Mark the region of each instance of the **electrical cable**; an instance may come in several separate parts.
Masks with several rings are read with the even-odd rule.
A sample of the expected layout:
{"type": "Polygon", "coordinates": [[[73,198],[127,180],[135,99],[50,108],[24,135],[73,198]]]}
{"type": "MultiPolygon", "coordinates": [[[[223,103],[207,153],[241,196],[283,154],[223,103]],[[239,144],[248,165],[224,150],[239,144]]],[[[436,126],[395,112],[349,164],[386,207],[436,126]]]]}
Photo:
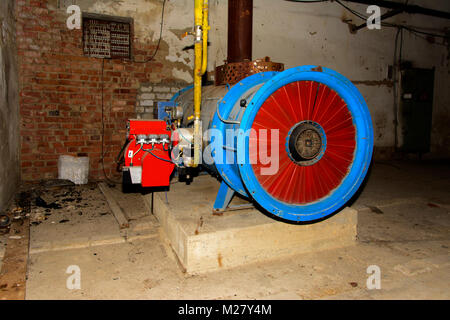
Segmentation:
{"type": "Polygon", "coordinates": [[[400,27],[401,32],[400,30],[400,41],[399,56],[399,60],[398,58],[399,64],[400,64],[402,60],[403,46],[403,30],[405,29],[401,28],[400,27]]]}
{"type": "Polygon", "coordinates": [[[134,156],[142,150],[144,150],[143,147],[143,145],[141,144],[138,150],[132,154],[130,161],[130,166],[133,166],[133,160],[134,156]]]}
{"type": "MultiPolygon", "coordinates": [[[[399,27],[396,34],[395,40],[395,44],[393,66],[394,70],[393,71],[393,87],[394,109],[394,149],[397,150],[398,146],[398,112],[399,108],[398,97],[398,82],[397,75],[400,68],[401,63],[402,59],[403,43],[403,28],[399,27]],[[397,56],[397,52],[399,36],[400,36],[400,45],[398,59],[397,56]]],[[[408,4],[409,0],[406,0],[404,4],[405,6],[408,4]]]]}
{"type": "Polygon", "coordinates": [[[400,25],[392,24],[392,27],[400,27],[404,29],[413,33],[416,33],[430,36],[435,37],[446,39],[449,39],[450,36],[445,35],[441,35],[433,33],[426,32],[418,30],[417,29],[406,26],[400,25]]]}
{"type": "Polygon", "coordinates": [[[173,163],[173,161],[161,158],[152,153],[151,151],[146,149],[141,149],[146,152],[147,152],[151,155],[160,160],[174,164],[173,163]]]}
{"type": "Polygon", "coordinates": [[[176,145],[173,149],[172,147],[172,151],[171,149],[169,155],[171,159],[174,164],[177,164],[177,162],[181,155],[181,151],[179,151],[177,156],[174,160],[172,156],[173,154],[173,152],[177,146],[176,145]]]}
{"type": "Polygon", "coordinates": [[[162,9],[161,19],[160,26],[160,33],[156,48],[154,52],[151,57],[143,61],[132,60],[134,61],[132,62],[139,63],[146,63],[152,61],[156,55],[159,50],[161,41],[162,39],[163,28],[164,20],[164,16],[165,10],[166,0],[163,0],[162,9]]]}
{"type": "Polygon", "coordinates": [[[119,171],[119,167],[125,160],[124,153],[125,149],[128,144],[128,139],[126,139],[122,147],[122,148],[116,158],[116,162],[118,166],[117,167],[117,171],[119,171]]]}
{"type": "Polygon", "coordinates": [[[177,132],[184,140],[190,144],[191,144],[193,143],[186,138],[185,137],[182,133],[181,130],[177,130],[177,132]]]}
{"type": "MultiPolygon", "coordinates": [[[[416,29],[418,28],[413,28],[408,26],[390,23],[385,22],[381,22],[381,25],[388,27],[398,28],[402,28],[412,33],[417,33],[421,34],[440,38],[447,39],[450,37],[446,35],[445,35],[427,32],[416,29]]],[[[339,0],[333,0],[337,3],[343,7],[354,15],[363,20],[367,20],[368,18],[367,16],[352,9],[344,4],[339,0]]],[[[405,6],[407,3],[406,1],[405,6]]]]}
{"type": "Polygon", "coordinates": [[[110,179],[106,173],[104,162],[104,157],[106,153],[104,146],[105,129],[104,116],[104,65],[105,59],[102,59],[101,68],[101,115],[102,129],[101,150],[101,161],[102,169],[105,179],[107,182],[115,184],[116,183],[120,183],[120,181],[117,181],[110,179]]]}
{"type": "Polygon", "coordinates": [[[397,74],[399,59],[398,61],[397,56],[398,42],[399,36],[402,32],[402,28],[398,28],[395,39],[394,51],[393,64],[393,85],[394,107],[394,148],[397,149],[398,143],[398,91],[397,93],[398,87],[398,83],[397,74]]]}
{"type": "MultiPolygon", "coordinates": [[[[407,26],[395,24],[385,22],[381,22],[381,25],[388,27],[399,28],[403,28],[408,31],[414,34],[420,34],[444,39],[448,39],[450,37],[447,35],[437,34],[419,30],[418,29],[407,26]]],[[[286,1],[302,3],[312,3],[331,2],[335,1],[337,3],[357,17],[363,20],[367,21],[368,17],[363,14],[352,9],[343,3],[339,0],[314,0],[310,1],[304,0],[286,0],[286,1]]],[[[407,0],[404,5],[406,6],[410,0],[407,0]]],[[[435,43],[433,44],[444,45],[439,43],[435,43]]]]}
{"type": "MultiPolygon", "coordinates": [[[[105,129],[104,118],[104,59],[102,59],[101,72],[101,94],[102,116],[102,131],[101,154],[101,158],[102,170],[106,180],[112,183],[120,183],[120,181],[115,181],[109,178],[106,173],[104,162],[104,157],[106,153],[104,146],[105,129]]],[[[159,50],[162,37],[165,10],[166,0],[163,0],[162,7],[161,22],[159,39],[155,50],[151,57],[143,61],[132,60],[135,63],[146,63],[152,61],[156,55],[159,50]]]]}
{"type": "MultiPolygon", "coordinates": [[[[449,41],[449,35],[445,35],[424,31],[408,26],[385,22],[381,22],[382,26],[397,28],[397,32],[395,38],[395,45],[393,66],[394,70],[393,75],[394,112],[394,128],[395,148],[397,148],[398,142],[398,82],[397,71],[399,68],[402,60],[403,48],[403,29],[417,36],[430,42],[430,39],[423,37],[424,36],[434,37],[443,39],[445,43],[431,42],[434,44],[446,46],[445,41],[449,41]],[[400,49],[398,43],[400,38],[400,49]]],[[[368,17],[365,15],[351,8],[344,4],[339,0],[333,0],[355,16],[363,20],[367,21],[368,17]]],[[[327,2],[325,1],[316,1],[294,0],[288,0],[288,1],[305,3],[322,2],[327,2]]],[[[408,5],[409,0],[404,1],[404,6],[408,5]]]]}

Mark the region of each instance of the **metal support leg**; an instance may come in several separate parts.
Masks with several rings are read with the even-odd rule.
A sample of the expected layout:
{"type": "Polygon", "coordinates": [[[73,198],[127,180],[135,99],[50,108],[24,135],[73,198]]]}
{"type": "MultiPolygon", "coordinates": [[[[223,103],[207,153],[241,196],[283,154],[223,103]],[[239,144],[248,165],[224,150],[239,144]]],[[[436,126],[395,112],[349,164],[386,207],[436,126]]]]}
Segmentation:
{"type": "Polygon", "coordinates": [[[252,203],[237,205],[231,206],[229,205],[235,193],[235,191],[228,186],[223,180],[222,182],[213,207],[213,215],[222,215],[224,211],[229,211],[249,209],[253,207],[252,203]]]}
{"type": "Polygon", "coordinates": [[[214,213],[221,212],[225,211],[232,199],[235,192],[233,189],[229,188],[229,186],[223,181],[222,180],[219,190],[213,207],[213,211],[214,213]]]}

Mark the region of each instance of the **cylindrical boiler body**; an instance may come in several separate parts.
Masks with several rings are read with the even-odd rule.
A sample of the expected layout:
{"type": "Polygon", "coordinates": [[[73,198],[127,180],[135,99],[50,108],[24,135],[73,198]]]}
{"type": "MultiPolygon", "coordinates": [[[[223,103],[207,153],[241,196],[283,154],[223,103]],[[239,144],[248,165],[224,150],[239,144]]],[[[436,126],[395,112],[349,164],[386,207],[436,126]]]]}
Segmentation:
{"type": "MultiPolygon", "coordinates": [[[[204,87],[202,97],[202,115],[203,129],[221,134],[205,140],[204,160],[212,158],[205,166],[217,172],[230,188],[242,195],[255,201],[269,213],[289,221],[308,221],[322,219],[337,211],[356,193],[365,177],[371,161],[373,146],[373,130],[369,111],[363,98],[355,86],[347,79],[333,70],[314,66],[304,66],[290,69],[283,72],[264,72],[247,77],[232,87],[220,86],[204,87]],[[235,134],[230,140],[230,132],[235,134]]],[[[173,100],[184,109],[183,127],[191,127],[193,113],[192,90],[186,90],[174,96],[173,100]]]]}

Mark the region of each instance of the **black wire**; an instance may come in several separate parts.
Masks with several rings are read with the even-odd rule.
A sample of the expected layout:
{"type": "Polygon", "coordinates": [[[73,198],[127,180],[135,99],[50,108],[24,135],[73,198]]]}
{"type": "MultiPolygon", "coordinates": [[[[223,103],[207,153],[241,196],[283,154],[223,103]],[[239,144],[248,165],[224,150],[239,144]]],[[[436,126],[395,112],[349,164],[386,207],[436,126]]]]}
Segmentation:
{"type": "Polygon", "coordinates": [[[134,61],[132,62],[139,63],[146,63],[152,61],[156,55],[160,47],[160,43],[161,43],[163,29],[164,17],[165,8],[166,0],[163,0],[162,9],[160,32],[159,38],[156,49],[155,50],[151,57],[143,61],[132,60],[134,61]]]}
{"type": "Polygon", "coordinates": [[[124,163],[125,161],[125,157],[124,152],[126,148],[128,145],[128,139],[125,139],[125,141],[122,147],[122,148],[118,154],[116,158],[116,165],[117,163],[116,171],[119,172],[120,172],[120,165],[124,163]]]}
{"type": "Polygon", "coordinates": [[[441,35],[433,33],[426,32],[418,30],[417,29],[406,26],[392,24],[394,25],[391,26],[396,27],[400,27],[404,29],[413,33],[416,33],[430,36],[435,37],[446,39],[450,38],[449,37],[448,35],[441,35]]]}
{"type": "MultiPolygon", "coordinates": [[[[105,129],[104,116],[104,59],[102,59],[101,76],[101,96],[102,118],[102,130],[101,153],[101,158],[102,170],[106,180],[113,183],[120,183],[119,181],[115,181],[111,179],[107,176],[104,164],[104,157],[106,153],[104,146],[105,129]]],[[[163,28],[164,20],[164,16],[166,0],[163,0],[162,8],[161,23],[160,30],[160,34],[156,49],[155,50],[151,57],[143,61],[132,60],[137,63],[146,63],[152,61],[156,55],[159,50],[162,37],[163,28]]]]}
{"type": "Polygon", "coordinates": [[[146,149],[141,149],[146,152],[147,152],[154,157],[158,159],[166,162],[173,163],[173,161],[161,158],[152,153],[151,151],[146,149]]]}
{"type": "MultiPolygon", "coordinates": [[[[425,37],[421,34],[411,30],[406,30],[413,34],[417,37],[421,38],[433,44],[442,46],[446,47],[449,45],[444,42],[441,43],[437,42],[430,42],[430,38],[426,37],[425,37]]],[[[430,35],[429,35],[429,37],[434,37],[430,35]]]]}
{"type": "Polygon", "coordinates": [[[102,119],[102,129],[101,150],[101,158],[102,170],[106,181],[107,181],[111,183],[120,183],[120,181],[115,181],[109,178],[107,174],[106,173],[104,162],[104,157],[106,153],[105,151],[104,144],[105,131],[104,114],[104,65],[105,59],[102,59],[101,70],[101,107],[102,113],[101,111],[102,119]]]}
{"type": "MultiPolygon", "coordinates": [[[[396,34],[395,41],[394,57],[393,66],[394,70],[393,71],[393,81],[394,115],[394,147],[397,151],[398,141],[398,112],[399,108],[398,101],[398,87],[399,83],[397,75],[399,69],[401,65],[402,58],[403,44],[403,28],[399,27],[396,34]],[[397,52],[399,36],[400,36],[400,45],[398,59],[397,58],[397,52]]],[[[409,0],[406,0],[404,4],[405,6],[408,4],[409,0]]]]}
{"type": "MultiPolygon", "coordinates": [[[[448,41],[449,35],[441,35],[433,33],[423,31],[407,26],[383,22],[381,24],[384,26],[390,27],[397,28],[397,31],[395,39],[394,62],[394,79],[393,77],[394,89],[393,91],[394,95],[394,111],[395,121],[394,126],[395,148],[397,148],[398,140],[397,134],[398,126],[398,97],[397,88],[398,90],[397,70],[400,64],[402,59],[403,43],[403,30],[406,30],[413,34],[422,38],[424,38],[419,35],[425,35],[444,39],[448,41]],[[400,49],[398,46],[399,36],[400,38],[400,49]],[[398,52],[398,58],[396,57],[398,52]]],[[[352,9],[345,5],[339,0],[335,0],[336,2],[354,15],[363,20],[367,20],[366,16],[352,9]]],[[[410,0],[406,0],[404,4],[407,5],[410,0]]],[[[445,45],[440,43],[436,43],[434,44],[445,45]]]]}
{"type": "Polygon", "coordinates": [[[101,150],[101,155],[102,171],[107,181],[109,179],[108,178],[106,174],[104,163],[104,154],[105,156],[104,147],[105,126],[104,119],[104,64],[105,60],[103,59],[102,58],[101,69],[101,119],[102,129],[101,150]]]}
{"type": "Polygon", "coordinates": [[[399,60],[397,58],[398,43],[399,37],[402,32],[402,28],[398,28],[395,39],[394,49],[393,66],[393,85],[394,107],[394,148],[397,149],[398,141],[398,132],[397,134],[398,126],[398,91],[397,93],[398,87],[397,72],[398,68],[398,64],[399,60]]]}
{"type": "MultiPolygon", "coordinates": [[[[381,25],[388,27],[398,28],[402,28],[412,33],[416,33],[440,38],[447,39],[450,37],[446,35],[432,33],[418,30],[418,29],[407,26],[396,24],[389,23],[385,22],[381,22],[381,25]]],[[[367,20],[368,17],[352,9],[344,4],[339,0],[333,0],[337,3],[343,7],[354,15],[363,20],[367,20]]]]}
{"type": "Polygon", "coordinates": [[[105,154],[104,151],[104,142],[103,144],[104,138],[105,127],[104,120],[104,64],[105,60],[103,59],[102,58],[101,73],[101,102],[102,128],[102,149],[101,155],[102,153],[102,159],[103,159],[105,154]]]}
{"type": "MultiPolygon", "coordinates": [[[[445,35],[427,32],[419,30],[418,29],[402,25],[394,24],[385,22],[381,22],[381,25],[388,27],[399,28],[403,28],[408,31],[417,35],[418,34],[426,35],[445,39],[447,39],[450,37],[447,35],[445,35]]],[[[344,4],[339,0],[317,0],[313,1],[295,0],[287,0],[285,1],[304,3],[316,3],[334,1],[343,7],[357,17],[363,20],[367,20],[368,17],[363,14],[352,9],[346,5],[344,4]]],[[[405,4],[403,5],[408,5],[409,0],[406,0],[405,4]]],[[[440,43],[435,43],[438,44],[440,43]]]]}

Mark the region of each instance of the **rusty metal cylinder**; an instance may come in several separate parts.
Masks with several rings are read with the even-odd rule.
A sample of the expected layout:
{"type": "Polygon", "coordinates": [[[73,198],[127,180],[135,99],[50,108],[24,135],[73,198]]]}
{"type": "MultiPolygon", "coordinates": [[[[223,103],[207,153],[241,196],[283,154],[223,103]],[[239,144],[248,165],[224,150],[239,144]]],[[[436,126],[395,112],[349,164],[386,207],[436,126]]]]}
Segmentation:
{"type": "Polygon", "coordinates": [[[227,61],[228,63],[241,62],[247,60],[252,61],[252,36],[253,14],[253,0],[228,0],[228,38],[227,61]]]}

